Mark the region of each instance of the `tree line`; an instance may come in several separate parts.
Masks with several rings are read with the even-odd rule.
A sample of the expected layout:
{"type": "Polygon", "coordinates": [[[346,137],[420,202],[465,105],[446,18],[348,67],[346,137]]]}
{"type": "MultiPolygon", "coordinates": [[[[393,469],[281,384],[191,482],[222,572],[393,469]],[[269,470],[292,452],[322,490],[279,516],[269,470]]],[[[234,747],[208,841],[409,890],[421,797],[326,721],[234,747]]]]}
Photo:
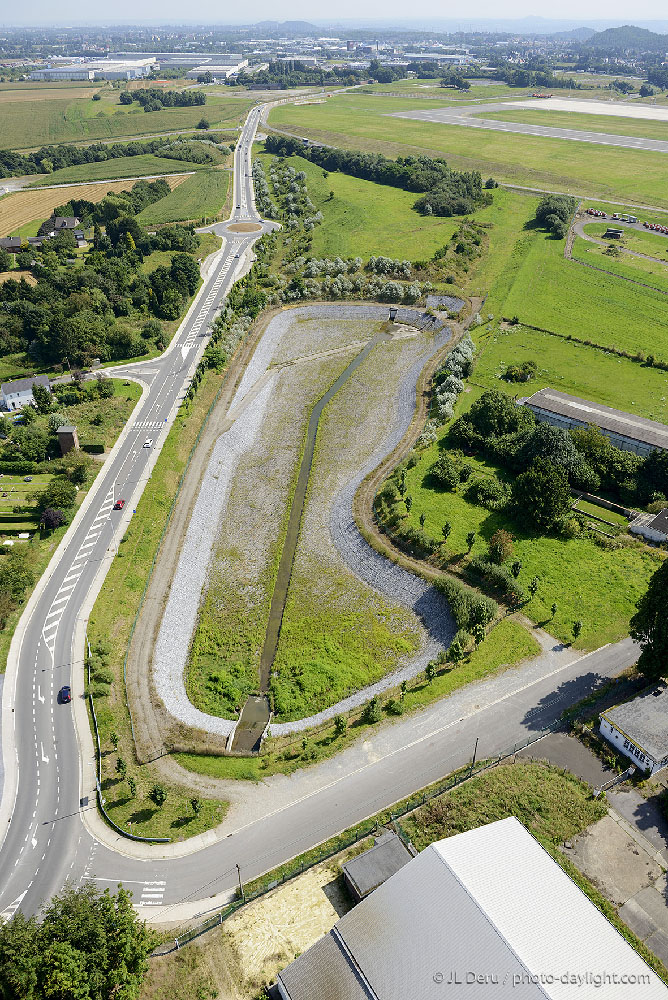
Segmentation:
{"type": "Polygon", "coordinates": [[[281,156],[299,155],[328,171],[339,171],[345,174],[417,193],[425,192],[425,197],[417,200],[414,207],[423,214],[448,215],[468,213],[486,201],[481,175],[476,171],[458,172],[449,167],[445,160],[423,156],[415,157],[401,157],[393,160],[381,154],[346,150],[328,146],[306,146],[297,138],[270,134],[265,141],[265,151],[281,156]]]}
{"type": "MultiPolygon", "coordinates": [[[[24,154],[0,149],[0,177],[18,176],[41,173],[48,174],[57,169],[88,163],[101,162],[117,158],[149,154],[174,157],[172,152],[166,153],[165,148],[175,146],[175,137],[170,137],[124,143],[115,143],[111,144],[97,143],[80,147],[69,144],[45,146],[33,152],[24,154]]],[[[202,137],[193,135],[188,137],[188,142],[199,141],[210,142],[202,137]]]]}
{"type": "Polygon", "coordinates": [[[193,90],[162,90],[158,88],[148,88],[134,91],[124,90],[119,97],[119,103],[126,106],[136,102],[147,111],[161,110],[165,108],[176,107],[190,107],[201,106],[206,103],[206,96],[203,91],[193,90]]]}

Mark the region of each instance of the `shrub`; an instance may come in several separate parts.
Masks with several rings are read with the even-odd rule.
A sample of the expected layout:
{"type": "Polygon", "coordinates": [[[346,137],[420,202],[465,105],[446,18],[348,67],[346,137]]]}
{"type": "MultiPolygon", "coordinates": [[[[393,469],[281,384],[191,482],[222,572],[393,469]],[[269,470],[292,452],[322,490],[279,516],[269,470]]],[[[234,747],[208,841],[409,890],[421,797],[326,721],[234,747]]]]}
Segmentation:
{"type": "Polygon", "coordinates": [[[444,594],[449,604],[454,619],[459,629],[464,629],[468,631],[476,624],[488,624],[497,616],[499,608],[495,601],[476,592],[462,583],[449,576],[443,576],[434,584],[440,592],[444,594]]]}
{"type": "Polygon", "coordinates": [[[459,485],[460,479],[460,473],[456,463],[453,460],[449,454],[445,453],[431,466],[429,471],[442,489],[452,491],[459,485]]]}
{"type": "Polygon", "coordinates": [[[504,566],[499,565],[482,556],[476,556],[467,565],[466,572],[475,580],[489,589],[506,602],[514,606],[520,604],[524,599],[524,593],[511,572],[504,566]]]}
{"type": "Polygon", "coordinates": [[[501,564],[511,557],[513,553],[513,539],[511,534],[504,529],[498,529],[492,536],[489,543],[489,557],[492,562],[497,564],[501,564]]]}
{"type": "Polygon", "coordinates": [[[362,717],[363,723],[372,724],[379,722],[382,717],[382,709],[378,698],[375,695],[365,706],[362,717]]]}
{"type": "Polygon", "coordinates": [[[510,499],[511,491],[508,485],[504,483],[495,476],[489,476],[472,481],[466,492],[467,499],[473,503],[491,510],[497,510],[505,506],[510,499]]]}

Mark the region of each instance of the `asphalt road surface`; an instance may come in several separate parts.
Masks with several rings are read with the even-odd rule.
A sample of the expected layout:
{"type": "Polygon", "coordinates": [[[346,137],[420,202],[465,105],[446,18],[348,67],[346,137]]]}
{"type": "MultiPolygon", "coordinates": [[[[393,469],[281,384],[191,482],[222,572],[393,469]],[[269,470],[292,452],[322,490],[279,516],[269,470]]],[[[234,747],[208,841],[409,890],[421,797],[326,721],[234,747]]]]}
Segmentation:
{"type": "MultiPolygon", "coordinates": [[[[57,703],[60,686],[71,683],[76,623],[102,560],[121,538],[120,512],[112,510],[115,498],[124,497],[129,512],[135,507],[147,478],[149,457],[163,442],[175,405],[186,389],[194,358],[247,250],[259,234],[228,234],[224,253],[206,281],[196,305],[176,335],[175,346],[159,359],[120,367],[116,373],[141,378],[149,388],[132,425],[91,489],[91,500],[58,563],[49,567],[44,588],[33,608],[23,636],[14,683],[4,682],[3,725],[16,740],[16,761],[5,759],[5,768],[18,768],[18,793],[11,803],[6,800],[11,783],[5,775],[6,830],[0,851],[0,915],[10,917],[18,909],[31,914],[70,878],[75,883],[90,877],[103,887],[123,882],[134,892],[135,902],[156,906],[206,898],[234,887],[238,863],[245,880],[263,872],[468,761],[476,737],[480,737],[479,756],[497,753],[557,720],[563,708],[591,690],[599,678],[613,675],[638,658],[630,639],[524,684],[508,671],[498,683],[503,695],[491,697],[494,687],[481,688],[477,703],[430,730],[431,709],[407,720],[405,741],[385,753],[381,730],[378,745],[360,765],[347,771],[333,761],[337,776],[323,785],[306,774],[307,790],[299,796],[261,812],[272,783],[248,790],[257,808],[249,820],[200,852],[180,858],[162,859],[159,845],[149,860],[139,860],[114,851],[97,842],[82,821],[83,811],[95,804],[80,804],[80,755],[70,706],[57,703]]],[[[251,110],[235,153],[233,221],[257,221],[250,180],[250,147],[260,112],[251,110]]],[[[463,702],[475,697],[464,689],[463,702]]],[[[451,712],[458,702],[452,699],[447,710],[451,712]]]]}
{"type": "Polygon", "coordinates": [[[477,117],[486,111],[512,111],[518,106],[514,103],[489,103],[491,104],[457,108],[449,107],[434,110],[395,112],[388,116],[393,117],[474,128],[545,137],[620,147],[668,153],[668,141],[590,131],[494,120],[477,117]]]}

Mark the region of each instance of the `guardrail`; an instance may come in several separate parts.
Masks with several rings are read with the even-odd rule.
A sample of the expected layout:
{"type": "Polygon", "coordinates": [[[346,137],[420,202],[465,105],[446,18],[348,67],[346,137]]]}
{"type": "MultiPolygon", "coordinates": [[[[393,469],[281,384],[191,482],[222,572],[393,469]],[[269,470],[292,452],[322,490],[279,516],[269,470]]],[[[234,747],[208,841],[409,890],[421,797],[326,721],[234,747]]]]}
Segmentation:
{"type": "MultiPolygon", "coordinates": [[[[352,829],[332,839],[308,854],[308,859],[298,858],[277,870],[268,873],[260,884],[251,883],[252,889],[244,888],[239,873],[239,889],[243,898],[234,900],[201,923],[154,950],[150,958],[171,953],[218,926],[247,904],[265,895],[281,885],[365,839],[379,829],[379,818],[371,817],[352,829]]],[[[551,726],[508,748],[496,756],[482,760],[447,777],[424,793],[411,796],[395,809],[380,814],[389,816],[389,822],[393,823],[433,799],[445,793],[523,750],[561,728],[564,724],[560,719],[551,726]]]]}

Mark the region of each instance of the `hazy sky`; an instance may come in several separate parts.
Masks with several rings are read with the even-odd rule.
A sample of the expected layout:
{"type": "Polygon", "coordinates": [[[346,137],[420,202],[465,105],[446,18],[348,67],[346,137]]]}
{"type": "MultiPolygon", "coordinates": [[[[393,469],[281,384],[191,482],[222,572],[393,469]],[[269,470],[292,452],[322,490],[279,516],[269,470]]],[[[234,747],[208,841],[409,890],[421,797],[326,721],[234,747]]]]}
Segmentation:
{"type": "Polygon", "coordinates": [[[216,23],[249,23],[265,19],[314,19],[335,22],[343,18],[429,18],[465,20],[479,18],[514,18],[537,14],[554,19],[601,20],[621,19],[622,23],[641,20],[664,19],[668,16],[666,0],[637,0],[631,5],[628,0],[560,0],[546,9],[532,0],[507,0],[500,6],[496,0],[469,0],[465,3],[444,3],[440,0],[422,0],[408,8],[404,0],[338,0],[336,4],[324,3],[320,0],[250,0],[242,4],[209,0],[196,0],[187,4],[180,0],[117,0],[113,3],[98,6],[88,0],[32,0],[17,4],[2,0],[0,7],[0,23],[8,24],[99,23],[216,23]]]}

